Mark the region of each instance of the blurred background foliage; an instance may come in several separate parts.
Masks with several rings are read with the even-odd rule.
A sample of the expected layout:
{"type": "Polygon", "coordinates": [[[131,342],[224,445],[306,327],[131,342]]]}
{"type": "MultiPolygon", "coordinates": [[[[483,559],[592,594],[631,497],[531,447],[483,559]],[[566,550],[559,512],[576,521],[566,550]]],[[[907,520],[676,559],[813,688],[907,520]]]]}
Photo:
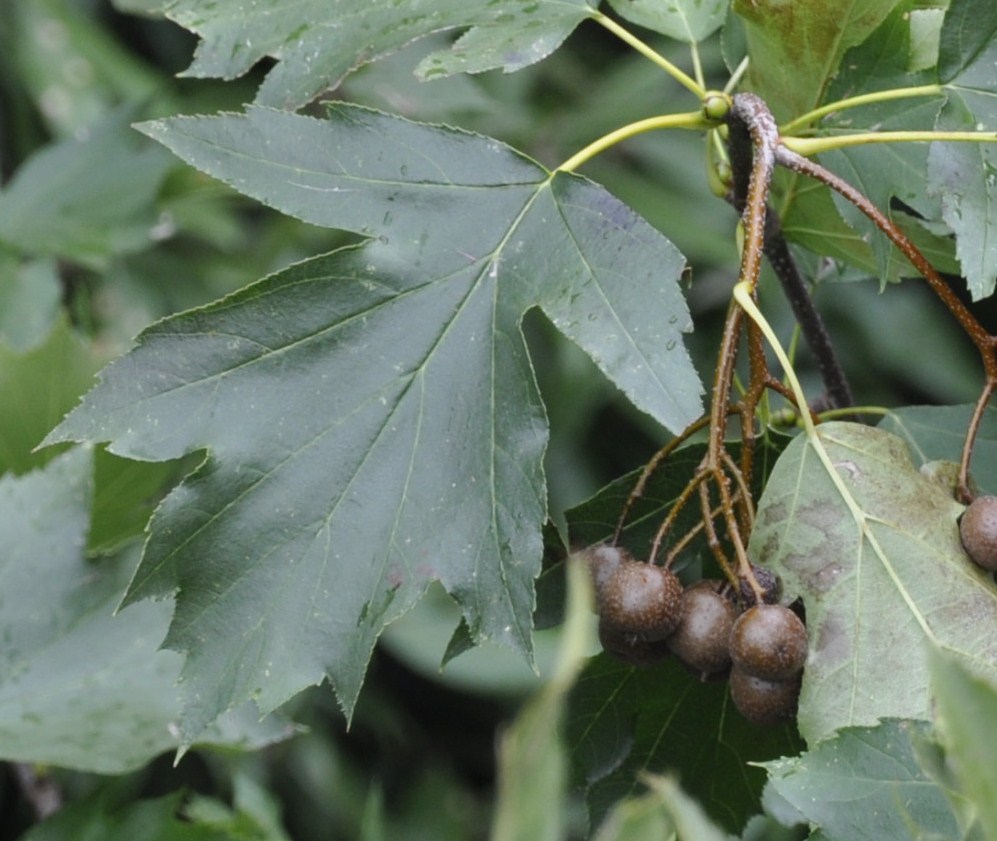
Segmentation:
{"type": "MultiPolygon", "coordinates": [[[[0,5],[0,436],[0,470],[19,474],[47,462],[56,452],[31,450],[89,386],[101,365],[123,352],[140,329],[165,315],[213,300],[299,259],[341,245],[346,235],[310,227],[250,202],[192,170],[129,128],[139,118],[239,109],[252,98],[260,74],[228,83],[178,78],[193,54],[194,36],[150,11],[158,4],[142,0],[5,0],[0,5]]],[[[458,614],[442,591],[435,592],[388,631],[380,645],[349,732],[329,690],[319,687],[294,700],[288,713],[308,731],[253,755],[192,751],[175,768],[169,755],[130,775],[107,777],[51,770],[70,804],[100,802],[106,807],[186,790],[186,813],[224,838],[465,839],[484,837],[494,799],[496,733],[547,672],[558,631],[539,632],[540,678],[508,652],[484,647],[438,667],[458,614]]],[[[601,134],[640,117],[695,107],[687,92],[597,26],[583,25],[553,57],[524,71],[419,83],[410,70],[434,45],[429,39],[355,74],[332,95],[418,119],[454,124],[505,140],[551,168],[601,134]]],[[[975,353],[922,283],[908,282],[888,286],[810,259],[804,261],[819,279],[815,293],[860,403],[889,406],[973,401],[981,382],[975,353]]],[[[735,272],[734,212],[707,190],[702,138],[690,132],[636,137],[589,162],[583,171],[629,203],[677,244],[689,262],[687,291],[697,330],[688,343],[706,383],[735,272]]],[[[533,312],[524,323],[552,428],[547,460],[551,515],[557,518],[608,482],[642,464],[665,441],[663,431],[629,405],[586,357],[533,312]]],[[[90,549],[105,554],[135,543],[155,503],[191,464],[139,465],[101,454],[90,549]]],[[[20,837],[34,819],[14,765],[0,768],[0,841],[20,837]]],[[[787,342],[793,335],[792,319],[771,277],[764,277],[762,307],[787,342]]],[[[708,81],[721,86],[726,75],[717,38],[702,51],[708,81]]],[[[683,46],[643,33],[656,48],[683,67],[690,63],[683,46]]],[[[820,391],[810,361],[801,349],[798,369],[812,394],[820,391]]],[[[975,308],[992,331],[997,319],[985,301],[975,308]]],[[[148,806],[172,815],[178,804],[170,798],[148,806]]]]}

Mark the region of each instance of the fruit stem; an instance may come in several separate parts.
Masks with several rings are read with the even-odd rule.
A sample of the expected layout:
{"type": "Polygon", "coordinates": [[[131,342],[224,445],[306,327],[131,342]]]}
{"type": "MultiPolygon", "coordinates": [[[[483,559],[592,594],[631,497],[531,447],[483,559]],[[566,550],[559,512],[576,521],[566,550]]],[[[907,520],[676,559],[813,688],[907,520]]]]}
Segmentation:
{"type": "Polygon", "coordinates": [[[694,79],[662,56],[649,46],[603,13],[596,11],[593,15],[593,20],[611,32],[637,51],[657,65],[683,86],[701,99],[706,90],[694,79]]]}
{"type": "Polygon", "coordinates": [[[964,441],[960,459],[956,490],[958,499],[967,505],[973,501],[974,495],[969,485],[969,467],[975,442],[984,414],[997,386],[997,380],[988,377],[974,408],[964,441]]]}
{"type": "Polygon", "coordinates": [[[645,466],[638,480],[623,506],[612,539],[612,544],[617,545],[620,539],[625,522],[636,500],[642,497],[651,476],[672,453],[698,431],[708,426],[711,420],[711,416],[707,414],[688,425],[683,431],[655,453],[645,466]]]}
{"type": "Polygon", "coordinates": [[[699,111],[693,112],[661,115],[637,121],[619,128],[597,139],[572,156],[554,170],[556,171],[572,172],[587,161],[609,148],[625,140],[646,132],[663,129],[676,128],[695,130],[706,130],[717,124],[709,120],[699,111]]]}
{"type": "Polygon", "coordinates": [[[793,134],[832,113],[864,105],[887,101],[900,98],[924,97],[943,94],[943,88],[939,85],[930,85],[891,89],[869,93],[834,101],[804,114],[779,128],[783,135],[793,134]]]}

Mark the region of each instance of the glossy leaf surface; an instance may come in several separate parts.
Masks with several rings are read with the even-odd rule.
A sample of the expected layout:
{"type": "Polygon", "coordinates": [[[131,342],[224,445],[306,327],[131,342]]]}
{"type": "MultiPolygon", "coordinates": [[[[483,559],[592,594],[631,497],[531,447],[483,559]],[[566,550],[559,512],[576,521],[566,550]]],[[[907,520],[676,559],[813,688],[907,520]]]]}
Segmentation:
{"type": "Polygon", "coordinates": [[[206,447],[210,457],[160,508],[128,601],[180,591],[167,645],[190,653],[184,673],[190,706],[184,728],[191,734],[234,704],[253,696],[267,711],[328,674],[346,708],[351,710],[375,639],[383,626],[406,611],[435,578],[459,601],[473,640],[494,639],[528,654],[545,499],[541,460],[547,427],[518,323],[526,309],[539,305],[565,334],[580,344],[641,408],[675,430],[700,412],[698,380],[680,341],[689,318],[676,284],[684,262],[674,247],[605,191],[578,177],[551,174],[492,139],[413,123],[364,109],[339,105],[327,122],[254,107],[246,117],[186,118],[149,124],[145,128],[194,164],[280,209],[316,224],[346,228],[375,238],[292,267],[215,304],[158,323],[141,335],[137,348],[106,371],[100,384],[50,439],[112,440],[111,451],[138,459],[161,460],[206,447]]]}
{"type": "Polygon", "coordinates": [[[258,103],[291,109],[299,107],[327,88],[335,87],[347,74],[363,64],[393,52],[414,39],[439,31],[466,30],[450,50],[439,51],[426,59],[419,70],[426,78],[458,72],[479,72],[499,67],[510,72],[538,61],[557,48],[576,25],[594,12],[589,0],[474,0],[421,0],[404,3],[372,3],[367,0],[308,0],[290,6],[277,0],[220,0],[207,6],[198,0],[173,0],[166,14],[203,38],[185,75],[231,79],[242,75],[267,55],[277,60],[258,92],[258,103]]]}

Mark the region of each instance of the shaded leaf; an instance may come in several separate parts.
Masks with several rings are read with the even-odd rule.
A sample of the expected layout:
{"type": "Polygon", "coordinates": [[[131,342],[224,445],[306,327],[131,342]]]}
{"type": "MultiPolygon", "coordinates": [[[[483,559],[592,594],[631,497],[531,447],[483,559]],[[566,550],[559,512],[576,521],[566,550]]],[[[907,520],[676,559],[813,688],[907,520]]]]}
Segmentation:
{"type": "Polygon", "coordinates": [[[52,451],[35,452],[34,448],[92,384],[101,362],[61,317],[42,343],[25,352],[14,352],[0,344],[0,390],[5,398],[0,403],[0,472],[12,471],[20,473],[45,464],[56,454],[52,451]]]}
{"type": "Polygon", "coordinates": [[[75,841],[133,841],[138,838],[148,841],[232,841],[233,837],[228,828],[204,826],[179,817],[181,794],[172,794],[156,800],[141,800],[119,806],[109,802],[108,798],[96,797],[68,804],[52,817],[32,828],[21,837],[21,841],[64,841],[71,838],[75,841]]]}
{"type": "Polygon", "coordinates": [[[819,426],[819,437],[854,503],[850,509],[806,438],[796,438],[780,459],[761,498],[748,554],[782,574],[788,595],[804,599],[811,650],[804,673],[798,720],[801,734],[811,743],[845,726],[871,724],[883,717],[927,719],[931,709],[926,645],[935,642],[962,653],[977,672],[997,675],[997,642],[989,632],[997,618],[997,591],[992,580],[968,560],[961,545],[955,520],[963,508],[952,499],[952,489],[917,472],[902,440],[884,431],[851,424],[833,423],[819,426]]]}
{"type": "MultiPolygon", "coordinates": [[[[940,199],[943,219],[955,233],[957,253],[970,291],[975,300],[993,294],[997,277],[997,237],[993,210],[997,203],[997,145],[990,143],[933,143],[928,161],[929,190],[940,199]]],[[[979,0],[951,0],[940,35],[939,72],[950,99],[938,122],[938,128],[945,130],[997,130],[997,78],[993,72],[997,59],[997,11],[992,3],[979,0]]]]}
{"type": "Polygon", "coordinates": [[[765,763],[773,789],[800,812],[829,841],[893,841],[959,837],[956,821],[943,792],[920,767],[912,742],[924,736],[928,725],[918,722],[889,720],[876,727],[844,729],[833,738],[821,742],[801,756],[765,763]]]}
{"type": "MultiPolygon", "coordinates": [[[[104,773],[119,773],[139,767],[157,754],[179,747],[176,723],[180,703],[175,684],[179,673],[180,656],[156,649],[169,619],[169,604],[143,604],[115,616],[113,612],[133,567],[126,558],[92,563],[83,558],[91,494],[91,459],[88,449],[76,449],[56,459],[44,469],[18,478],[8,475],[0,480],[0,541],[6,549],[0,560],[0,636],[5,640],[0,656],[0,754],[4,759],[49,764],[104,773]]],[[[261,725],[253,710],[239,710],[204,734],[204,742],[255,748],[291,734],[285,726],[272,718],[261,725]]]]}
{"type": "Polygon", "coordinates": [[[62,291],[54,260],[44,259],[22,261],[0,249],[0,343],[17,352],[23,352],[40,344],[49,334],[58,320],[62,291]]]}
{"type": "Polygon", "coordinates": [[[697,802],[686,794],[674,778],[646,774],[642,780],[649,790],[646,794],[623,800],[616,804],[600,828],[594,841],[659,841],[666,838],[674,838],[680,841],[729,841],[730,838],[711,822],[697,802]]]}
{"type": "Polygon", "coordinates": [[[56,256],[101,267],[111,255],[144,249],[153,243],[153,228],[157,221],[154,200],[169,169],[176,165],[166,153],[139,138],[128,125],[130,114],[119,113],[81,134],[81,139],[68,139],[38,151],[17,172],[0,197],[0,239],[12,248],[31,255],[56,256]]]}
{"type": "Polygon", "coordinates": [[[703,40],[719,28],[723,23],[729,7],[729,0],[671,0],[665,4],[657,0],[610,0],[610,4],[616,12],[627,20],[687,43],[695,43],[703,40]]]}
{"type": "MultiPolygon", "coordinates": [[[[863,192],[875,205],[897,221],[906,215],[895,211],[893,198],[924,219],[941,219],[940,205],[926,194],[926,176],[929,145],[922,143],[880,143],[835,150],[821,156],[821,163],[863,192]]],[[[841,71],[829,87],[826,99],[831,101],[876,91],[927,84],[933,81],[931,73],[908,73],[911,42],[912,1],[900,4],[866,41],[848,52],[844,58],[841,71]]],[[[862,131],[926,130],[933,127],[944,102],[944,95],[939,91],[936,95],[887,101],[845,110],[821,120],[819,135],[834,136],[862,131]]],[[[890,241],[853,205],[834,193],[833,198],[840,214],[873,250],[879,277],[895,279],[901,274],[914,275],[914,271],[890,241]]],[[[951,260],[948,266],[935,266],[940,270],[955,269],[951,260]]]]}
{"type": "Polygon", "coordinates": [[[640,773],[677,773],[686,791],[697,799],[711,818],[730,831],[739,831],[748,816],[757,812],[765,774],[747,764],[797,752],[800,745],[791,727],[760,728],[745,721],[732,706],[725,682],[702,683],[673,658],[654,668],[639,669],[613,661],[604,654],[593,659],[573,690],[568,725],[568,737],[577,783],[587,788],[587,799],[593,823],[600,821],[616,801],[641,791],[640,773]]]}
{"type": "Polygon", "coordinates": [[[289,7],[278,0],[256,0],[248,5],[240,0],[220,0],[206,7],[200,0],[175,0],[166,9],[167,15],[203,38],[185,75],[231,79],[242,75],[267,55],[277,60],[258,91],[257,103],[291,109],[302,106],[327,88],[335,87],[351,70],[397,50],[413,40],[438,31],[466,29],[449,50],[437,51],[422,62],[418,71],[427,78],[459,72],[478,72],[498,68],[511,72],[540,60],[557,48],[578,23],[595,13],[589,0],[435,0],[405,4],[373,3],[363,0],[306,0],[289,7]]]}
{"type": "Polygon", "coordinates": [[[253,696],[267,711],[327,674],[347,710],[352,709],[374,641],[384,626],[408,610],[431,580],[438,579],[459,602],[473,640],[495,639],[528,654],[545,498],[541,460],[547,427],[518,324],[525,310],[539,304],[561,330],[585,348],[638,406],[675,430],[700,413],[698,380],[680,341],[689,318],[677,284],[684,262],[672,245],[602,189],[578,177],[549,173],[493,139],[421,125],[361,108],[336,106],[327,122],[254,107],[246,117],[188,118],[147,124],[146,128],[194,163],[252,195],[313,223],[344,227],[377,238],[294,266],[215,304],[161,322],[141,334],[137,348],[106,370],[99,385],[48,440],[111,440],[113,453],[158,461],[206,447],[210,457],[161,507],[127,601],[180,592],[167,646],[190,653],[184,673],[189,704],[183,726],[189,736],[231,705],[253,696]]]}
{"type": "Polygon", "coordinates": [[[985,682],[969,672],[957,658],[938,650],[932,653],[931,662],[934,695],[937,700],[937,725],[947,749],[948,766],[959,783],[961,790],[975,806],[976,814],[984,837],[997,838],[997,768],[997,746],[992,738],[988,738],[997,719],[997,691],[992,683],[985,682]]]}
{"type": "MultiPolygon", "coordinates": [[[[944,461],[957,463],[960,459],[967,429],[975,406],[966,404],[955,406],[913,406],[892,410],[878,426],[899,436],[907,442],[914,460],[919,467],[935,462],[944,461]]],[[[997,494],[997,412],[992,407],[985,412],[978,431],[971,464],[971,477],[983,493],[997,494]]]]}
{"type": "Polygon", "coordinates": [[[993,39],[997,33],[997,7],[985,0],[949,0],[939,38],[938,74],[942,82],[950,83],[978,61],[992,46],[993,39]]]}

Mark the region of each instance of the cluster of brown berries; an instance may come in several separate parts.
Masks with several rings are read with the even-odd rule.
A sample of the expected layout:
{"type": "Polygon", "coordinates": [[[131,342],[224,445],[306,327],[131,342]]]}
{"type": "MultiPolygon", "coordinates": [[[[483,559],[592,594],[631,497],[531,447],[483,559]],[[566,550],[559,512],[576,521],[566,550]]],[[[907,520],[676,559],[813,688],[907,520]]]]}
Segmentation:
{"type": "Polygon", "coordinates": [[[601,544],[588,550],[587,557],[595,586],[599,616],[599,638],[606,653],[634,666],[651,666],[673,654],[704,680],[729,675],[732,701],[745,718],[757,724],[775,724],[794,717],[808,645],[805,625],[793,611],[779,603],[779,581],[771,572],[757,566],[753,571],[765,597],[758,604],[753,589],[745,582],[736,596],[723,581],[702,580],[686,588],[669,569],[635,560],[624,548],[601,544]]]}

